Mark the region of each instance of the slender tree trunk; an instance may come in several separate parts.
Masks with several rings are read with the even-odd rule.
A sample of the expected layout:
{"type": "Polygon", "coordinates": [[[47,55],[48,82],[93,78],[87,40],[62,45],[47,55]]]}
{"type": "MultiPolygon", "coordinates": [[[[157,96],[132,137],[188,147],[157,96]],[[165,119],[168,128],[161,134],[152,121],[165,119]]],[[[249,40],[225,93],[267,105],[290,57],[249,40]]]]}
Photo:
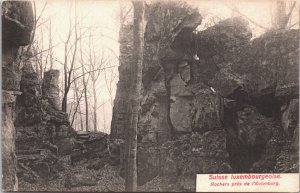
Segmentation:
{"type": "Polygon", "coordinates": [[[287,21],[286,6],[286,2],[283,0],[277,0],[276,3],[275,21],[275,28],[278,29],[282,29],[286,28],[287,21]]]}
{"type": "Polygon", "coordinates": [[[94,103],[93,112],[94,110],[93,114],[94,112],[94,131],[97,131],[98,122],[97,117],[97,108],[98,104],[97,100],[96,87],[96,81],[93,80],[93,89],[94,103]]]}
{"type": "MultiPolygon", "coordinates": [[[[105,105],[102,106],[103,114],[103,128],[105,132],[106,130],[106,122],[105,109],[105,105]]],[[[104,102],[103,101],[103,103],[104,103],[104,102]]]]}
{"type": "MultiPolygon", "coordinates": [[[[82,95],[82,93],[79,97],[78,92],[77,81],[74,81],[75,91],[74,90],[75,94],[76,100],[78,104],[79,120],[80,118],[79,122],[80,120],[80,130],[83,130],[83,121],[81,108],[80,103],[82,95]]],[[[76,115],[75,113],[74,116],[76,115]]]]}
{"type": "Polygon", "coordinates": [[[62,111],[65,112],[66,112],[67,108],[68,93],[70,89],[72,81],[71,81],[74,68],[75,61],[76,57],[78,44],[78,40],[82,37],[78,38],[78,26],[77,17],[76,4],[76,0],[75,3],[75,14],[74,21],[75,19],[74,25],[75,35],[74,39],[75,39],[74,45],[72,45],[72,47],[74,46],[74,50],[71,56],[71,57],[70,67],[68,67],[68,52],[70,52],[70,50],[68,50],[69,46],[69,42],[72,35],[71,18],[70,16],[69,20],[70,18],[70,23],[67,41],[65,43],[65,49],[64,72],[64,93],[62,103],[62,111]]]}
{"type": "MultiPolygon", "coordinates": [[[[85,130],[88,131],[89,131],[89,108],[87,94],[87,84],[88,80],[86,80],[85,73],[84,65],[83,60],[83,54],[82,45],[82,41],[80,38],[79,42],[80,46],[80,60],[83,77],[82,75],[82,81],[84,88],[83,87],[84,91],[84,95],[85,107],[85,117],[86,115],[85,124],[85,130]]],[[[82,36],[81,29],[80,31],[80,36],[82,36]]]]}
{"type": "Polygon", "coordinates": [[[138,116],[140,105],[140,99],[139,101],[141,91],[142,83],[142,72],[143,50],[143,43],[144,35],[143,31],[144,9],[144,1],[133,1],[134,12],[133,41],[133,62],[131,66],[131,96],[130,107],[131,113],[129,133],[127,140],[128,142],[128,146],[126,174],[125,191],[137,191],[137,134],[138,116]]]}
{"type": "Polygon", "coordinates": [[[65,46],[65,56],[64,71],[64,93],[62,103],[62,111],[65,112],[66,112],[67,100],[67,77],[68,79],[67,74],[67,43],[65,46]]]}
{"type": "MultiPolygon", "coordinates": [[[[84,93],[85,109],[85,117],[86,115],[85,123],[86,131],[89,131],[89,106],[88,102],[87,87],[87,82],[85,78],[85,74],[82,78],[82,81],[84,86],[83,90],[84,88],[84,93]]],[[[84,68],[82,65],[82,73],[84,73],[84,68]]]]}
{"type": "Polygon", "coordinates": [[[50,62],[50,70],[52,70],[54,61],[53,58],[52,42],[52,27],[51,20],[50,18],[49,29],[49,48],[50,62]]]}
{"type": "MultiPolygon", "coordinates": [[[[94,71],[96,68],[96,59],[95,54],[94,45],[92,42],[92,35],[90,30],[89,37],[89,54],[90,70],[94,72],[91,72],[90,74],[92,82],[92,88],[94,104],[93,107],[93,122],[94,130],[96,133],[98,124],[97,115],[97,106],[98,106],[96,90],[96,82],[99,76],[99,70],[98,72],[94,71]]],[[[102,65],[102,62],[100,62],[100,65],[102,65]]]]}

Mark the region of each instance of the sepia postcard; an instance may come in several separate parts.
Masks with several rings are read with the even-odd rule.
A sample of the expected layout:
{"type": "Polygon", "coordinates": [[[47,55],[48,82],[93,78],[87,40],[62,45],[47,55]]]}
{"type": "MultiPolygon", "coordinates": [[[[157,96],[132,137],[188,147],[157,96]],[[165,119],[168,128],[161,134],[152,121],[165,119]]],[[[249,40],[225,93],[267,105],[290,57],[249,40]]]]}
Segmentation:
{"type": "Polygon", "coordinates": [[[45,0],[11,1],[1,2],[1,37],[2,131],[2,175],[1,192],[36,192],[299,192],[299,2],[295,0],[81,0],[45,0]]]}

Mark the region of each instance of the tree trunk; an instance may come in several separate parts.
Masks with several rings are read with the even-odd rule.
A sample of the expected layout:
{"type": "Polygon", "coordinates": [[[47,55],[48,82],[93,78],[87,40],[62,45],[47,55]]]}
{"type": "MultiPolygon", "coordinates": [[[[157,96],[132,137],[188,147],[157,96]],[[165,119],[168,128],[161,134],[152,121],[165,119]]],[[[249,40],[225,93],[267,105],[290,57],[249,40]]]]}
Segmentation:
{"type": "Polygon", "coordinates": [[[62,103],[62,111],[65,112],[66,112],[67,104],[67,86],[68,88],[67,81],[68,78],[67,73],[67,60],[68,62],[67,55],[68,48],[67,44],[68,46],[68,40],[65,44],[65,54],[64,58],[65,56],[64,69],[64,91],[62,103]]]}
{"type": "MultiPolygon", "coordinates": [[[[80,96],[78,94],[78,90],[79,90],[77,86],[77,81],[74,81],[74,85],[75,89],[74,91],[76,100],[78,104],[77,103],[78,108],[79,118],[80,126],[80,130],[83,131],[83,124],[82,113],[80,103],[82,95],[82,92],[80,96]]],[[[76,116],[77,112],[77,107],[75,110],[74,116],[76,116]]],[[[71,124],[72,126],[72,121],[71,124]]],[[[74,117],[73,118],[74,120],[74,117]]]]}
{"type": "Polygon", "coordinates": [[[133,41],[133,58],[131,68],[131,91],[130,112],[131,112],[129,133],[127,139],[128,147],[127,156],[126,160],[127,160],[126,174],[125,191],[131,191],[129,192],[137,191],[137,134],[138,116],[140,104],[140,100],[139,100],[141,92],[142,80],[142,70],[144,34],[143,31],[144,9],[144,1],[133,1],[134,12],[133,41]]]}
{"type": "Polygon", "coordinates": [[[2,149],[2,186],[4,191],[17,191],[18,189],[17,166],[17,160],[15,152],[15,148],[16,132],[13,122],[13,118],[15,101],[16,97],[10,93],[14,91],[6,92],[3,89],[2,94],[2,149]]]}
{"type": "Polygon", "coordinates": [[[285,29],[287,24],[287,21],[288,17],[287,19],[286,8],[286,2],[282,0],[277,0],[276,2],[275,19],[275,29],[285,29]]]}
{"type": "MultiPolygon", "coordinates": [[[[89,119],[88,106],[87,89],[87,84],[89,80],[89,74],[87,80],[86,79],[84,66],[83,59],[82,41],[82,39],[81,37],[79,41],[80,49],[80,59],[82,74],[82,80],[84,92],[85,109],[85,117],[86,115],[85,124],[85,130],[88,131],[89,131],[89,122],[88,117],[89,119]]],[[[80,28],[80,35],[82,38],[82,32],[80,28]]]]}
{"type": "Polygon", "coordinates": [[[97,100],[96,87],[96,82],[97,81],[93,80],[93,89],[94,101],[94,105],[93,109],[94,113],[93,111],[94,117],[94,130],[96,133],[98,124],[97,115],[97,108],[98,104],[97,100]]]}
{"type": "Polygon", "coordinates": [[[84,90],[85,94],[85,104],[86,118],[86,131],[89,131],[89,114],[88,107],[89,109],[88,105],[89,107],[88,102],[87,93],[87,89],[86,84],[84,89],[86,90],[84,90]]]}
{"type": "MultiPolygon", "coordinates": [[[[102,106],[103,114],[103,130],[106,131],[106,122],[105,109],[105,105],[102,106]]],[[[103,103],[104,105],[104,100],[103,103]]]]}

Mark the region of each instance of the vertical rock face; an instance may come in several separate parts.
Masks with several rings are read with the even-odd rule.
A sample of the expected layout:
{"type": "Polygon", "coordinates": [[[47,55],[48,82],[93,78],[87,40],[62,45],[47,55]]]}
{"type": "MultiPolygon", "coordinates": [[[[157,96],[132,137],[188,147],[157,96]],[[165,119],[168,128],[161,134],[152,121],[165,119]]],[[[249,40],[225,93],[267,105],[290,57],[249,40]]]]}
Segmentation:
{"type": "MultiPolygon", "coordinates": [[[[166,89],[164,85],[164,77],[162,68],[160,64],[160,59],[168,57],[168,53],[174,53],[171,49],[171,44],[179,32],[184,28],[194,28],[201,23],[201,18],[200,14],[185,3],[163,2],[158,2],[151,5],[146,11],[146,16],[147,24],[145,28],[145,37],[143,69],[143,77],[144,93],[142,97],[143,108],[154,110],[156,112],[139,117],[143,120],[140,123],[140,133],[147,133],[150,128],[150,132],[158,134],[158,137],[163,141],[167,139],[170,132],[166,119],[160,117],[165,116],[168,100],[166,89]],[[183,19],[195,17],[195,21],[191,22],[183,19]],[[149,128],[150,122],[154,124],[149,128]]],[[[130,71],[130,59],[132,44],[131,46],[133,32],[132,32],[131,24],[120,29],[120,68],[119,66],[120,75],[113,113],[113,117],[111,131],[113,137],[123,138],[124,133],[128,124],[125,120],[128,120],[128,114],[126,110],[127,101],[129,97],[128,92],[130,85],[130,78],[128,75],[130,71]]]]}
{"type": "Polygon", "coordinates": [[[117,85],[117,90],[116,95],[114,101],[113,114],[111,126],[111,136],[114,138],[120,138],[124,139],[126,131],[129,126],[129,115],[128,110],[130,83],[130,65],[132,61],[131,54],[132,56],[133,42],[133,33],[132,24],[128,24],[126,25],[122,25],[119,35],[120,49],[120,54],[119,77],[119,81],[117,85]]]}
{"type": "Polygon", "coordinates": [[[15,128],[13,123],[14,119],[14,110],[16,97],[19,93],[21,76],[20,71],[22,64],[20,58],[21,46],[24,46],[30,43],[31,32],[33,25],[33,14],[31,4],[30,2],[11,2],[7,1],[2,3],[2,175],[3,191],[16,191],[18,188],[17,184],[18,182],[16,172],[17,162],[15,152],[15,143],[16,135],[15,128]]]}
{"type": "Polygon", "coordinates": [[[59,94],[59,70],[50,70],[44,73],[44,77],[42,85],[43,98],[47,99],[49,104],[54,108],[57,110],[60,110],[61,108],[59,94]]]}
{"type": "Polygon", "coordinates": [[[32,67],[31,61],[26,59],[26,63],[25,61],[22,69],[22,73],[20,85],[20,90],[22,93],[21,95],[17,97],[16,106],[16,118],[15,123],[14,121],[16,127],[21,126],[30,126],[38,124],[42,120],[41,101],[41,91],[40,82],[38,78],[38,74],[34,72],[33,68],[32,67]]]}

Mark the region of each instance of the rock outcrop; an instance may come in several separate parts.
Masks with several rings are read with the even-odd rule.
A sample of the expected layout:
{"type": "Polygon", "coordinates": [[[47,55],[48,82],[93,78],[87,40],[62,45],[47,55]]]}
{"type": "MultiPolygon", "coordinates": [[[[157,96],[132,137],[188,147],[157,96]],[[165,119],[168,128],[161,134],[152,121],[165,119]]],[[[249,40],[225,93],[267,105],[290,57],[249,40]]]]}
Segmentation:
{"type": "MultiPolygon", "coordinates": [[[[193,30],[201,23],[202,17],[197,11],[185,4],[170,2],[156,2],[147,9],[147,24],[145,30],[145,45],[143,69],[143,92],[139,122],[138,147],[138,184],[142,185],[158,176],[175,177],[168,183],[173,184],[178,183],[175,179],[179,178],[180,183],[188,190],[193,190],[194,183],[193,175],[198,172],[231,172],[226,145],[226,138],[225,131],[220,125],[221,102],[220,97],[213,92],[208,86],[201,84],[187,85],[190,80],[190,66],[186,64],[193,56],[193,49],[189,49],[190,53],[185,53],[175,47],[180,44],[191,45],[193,38],[193,30]],[[176,133],[187,134],[173,141],[166,142],[172,138],[172,128],[176,133]],[[217,154],[211,156],[207,149],[217,154]],[[174,70],[174,66],[180,66],[180,70],[174,70]],[[181,148],[186,149],[182,154],[181,148]],[[209,140],[204,140],[208,135],[209,140]],[[198,131],[199,134],[191,134],[198,131]],[[195,154],[199,151],[200,156],[195,154]],[[188,137],[192,136],[193,140],[188,137]],[[185,161],[189,166],[185,165],[185,161]]],[[[127,125],[120,121],[120,116],[124,121],[128,120],[128,114],[120,113],[125,107],[120,105],[121,97],[125,105],[130,93],[120,84],[129,86],[128,78],[130,55],[129,49],[124,53],[121,48],[120,70],[120,78],[115,102],[112,126],[112,137],[124,139],[127,125]]],[[[121,47],[128,46],[127,39],[132,33],[132,28],[125,26],[126,31],[120,30],[128,35],[121,36],[121,47]]],[[[123,147],[120,154],[122,162],[124,153],[123,147]]]]}
{"type": "MultiPolygon", "coordinates": [[[[270,31],[255,39],[251,39],[252,35],[248,21],[239,17],[226,19],[215,25],[199,32],[193,31],[201,22],[201,16],[197,11],[185,4],[171,2],[157,2],[150,5],[146,11],[147,24],[145,30],[145,37],[143,69],[143,91],[139,121],[138,142],[138,180],[140,186],[157,177],[165,179],[170,186],[180,185],[176,190],[195,190],[195,173],[250,172],[297,172],[298,166],[298,146],[298,104],[299,30],[270,31]]],[[[128,116],[126,108],[127,100],[130,96],[124,86],[130,87],[129,75],[130,65],[130,49],[122,49],[129,45],[127,41],[131,41],[132,31],[130,24],[120,29],[124,35],[120,36],[121,52],[119,71],[120,75],[113,113],[112,132],[114,138],[125,138],[128,116]]]]}
{"type": "Polygon", "coordinates": [[[59,96],[59,70],[50,70],[46,72],[45,71],[42,86],[42,90],[44,98],[47,99],[49,104],[56,110],[60,110],[61,108],[60,102],[59,99],[60,99],[59,96]]]}
{"type": "MultiPolygon", "coordinates": [[[[107,148],[107,134],[103,133],[98,133],[82,132],[78,132],[75,137],[74,145],[72,150],[71,159],[71,164],[74,165],[83,161],[86,162],[90,161],[91,162],[95,161],[95,159],[99,162],[98,158],[100,158],[101,159],[106,152],[107,148]]],[[[94,163],[91,163],[91,168],[94,168],[94,163]]],[[[107,155],[107,158],[109,158],[109,155],[107,155]]]]}
{"type": "Polygon", "coordinates": [[[67,115],[59,110],[58,81],[59,72],[54,70],[45,73],[44,85],[41,83],[36,72],[32,69],[32,55],[27,45],[31,43],[31,32],[33,28],[33,14],[31,2],[12,1],[2,2],[2,22],[3,26],[2,31],[2,89],[2,129],[2,134],[3,186],[3,190],[8,191],[18,190],[18,178],[31,183],[37,182],[39,180],[49,180],[54,178],[58,175],[60,155],[70,154],[72,149],[71,138],[74,132],[69,123],[67,115]]]}
{"type": "MultiPolygon", "coordinates": [[[[197,54],[200,59],[192,65],[193,77],[198,77],[197,81],[202,82],[211,87],[225,99],[224,108],[223,125],[227,131],[228,143],[227,148],[230,155],[231,165],[236,171],[269,172],[273,171],[281,150],[290,141],[298,123],[298,108],[292,107],[298,103],[299,34],[299,30],[270,31],[253,40],[250,40],[251,36],[247,21],[240,18],[231,18],[223,21],[216,25],[198,33],[195,41],[197,46],[197,54]]],[[[288,170],[295,172],[295,168],[288,170]]]]}
{"type": "Polygon", "coordinates": [[[113,113],[111,127],[111,136],[115,138],[125,138],[124,133],[126,129],[129,125],[128,106],[129,100],[129,94],[128,90],[130,90],[130,76],[127,75],[130,71],[131,55],[133,47],[133,33],[131,24],[126,25],[122,25],[119,35],[120,49],[120,64],[118,68],[119,72],[119,80],[120,80],[117,84],[118,90],[115,97],[114,102],[113,113]]]}
{"type": "Polygon", "coordinates": [[[54,92],[58,89],[58,81],[59,72],[56,70],[52,70],[45,72],[44,77],[43,84],[41,84],[38,78],[38,74],[33,69],[29,59],[25,64],[22,71],[21,86],[21,95],[17,97],[16,108],[16,116],[15,125],[17,133],[16,144],[16,149],[18,161],[18,177],[32,183],[41,180],[51,180],[58,176],[59,168],[59,160],[61,155],[70,155],[73,148],[72,138],[75,131],[71,127],[67,115],[59,110],[57,102],[59,99],[58,92],[54,92]]]}
{"type": "Polygon", "coordinates": [[[20,94],[19,89],[20,89],[21,71],[22,65],[21,58],[20,60],[22,48],[30,43],[31,33],[33,26],[33,12],[30,2],[15,2],[7,1],[2,3],[2,177],[2,185],[4,191],[15,191],[18,189],[17,168],[17,162],[15,152],[15,147],[16,131],[13,123],[15,116],[14,110],[15,106],[16,96],[20,94]]]}

